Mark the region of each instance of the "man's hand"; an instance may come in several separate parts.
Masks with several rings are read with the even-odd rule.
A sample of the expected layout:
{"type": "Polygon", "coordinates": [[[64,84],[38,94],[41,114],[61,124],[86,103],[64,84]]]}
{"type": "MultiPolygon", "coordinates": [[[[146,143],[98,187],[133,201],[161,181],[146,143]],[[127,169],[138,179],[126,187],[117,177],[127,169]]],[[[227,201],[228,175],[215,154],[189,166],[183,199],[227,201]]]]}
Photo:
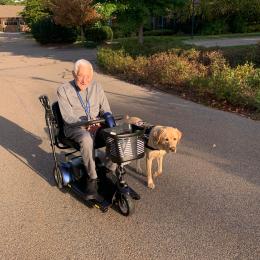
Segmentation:
{"type": "Polygon", "coordinates": [[[96,123],[98,124],[94,124],[86,127],[86,130],[93,134],[98,130],[98,127],[99,129],[101,125],[99,124],[101,123],[96,123]]]}

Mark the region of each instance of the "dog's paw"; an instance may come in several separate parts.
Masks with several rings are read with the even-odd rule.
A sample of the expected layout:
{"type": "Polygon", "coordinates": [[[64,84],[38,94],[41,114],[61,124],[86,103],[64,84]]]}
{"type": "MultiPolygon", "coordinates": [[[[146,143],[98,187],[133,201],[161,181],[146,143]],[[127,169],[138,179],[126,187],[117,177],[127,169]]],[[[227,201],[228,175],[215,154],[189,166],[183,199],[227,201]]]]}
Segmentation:
{"type": "Polygon", "coordinates": [[[148,182],[148,186],[150,189],[154,189],[155,188],[155,184],[152,182],[148,182]]]}
{"type": "Polygon", "coordinates": [[[162,175],[162,172],[158,172],[158,171],[154,173],[154,177],[158,177],[158,176],[162,175]]]}

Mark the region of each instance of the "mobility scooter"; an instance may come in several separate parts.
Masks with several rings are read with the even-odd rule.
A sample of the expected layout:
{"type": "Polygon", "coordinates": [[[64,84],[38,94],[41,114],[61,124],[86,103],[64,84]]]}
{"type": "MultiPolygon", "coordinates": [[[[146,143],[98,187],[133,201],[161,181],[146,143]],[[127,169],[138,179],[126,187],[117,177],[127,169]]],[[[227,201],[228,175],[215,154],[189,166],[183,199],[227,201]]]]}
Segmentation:
{"type": "Polygon", "coordinates": [[[98,190],[100,197],[93,200],[87,200],[85,194],[87,173],[83,163],[82,157],[78,154],[79,150],[79,144],[66,137],[64,133],[64,124],[59,107],[58,102],[54,102],[51,106],[48,96],[42,94],[39,99],[45,110],[45,118],[50,140],[54,162],[54,167],[53,174],[56,184],[59,189],[63,189],[68,188],[78,195],[85,201],[87,205],[99,208],[102,212],[106,212],[111,205],[115,205],[122,215],[127,216],[131,215],[134,211],[134,204],[133,200],[139,200],[140,196],[128,185],[124,179],[124,175],[126,171],[124,166],[134,160],[141,159],[144,155],[144,148],[143,129],[133,125],[125,124],[117,125],[116,121],[122,119],[122,115],[114,118],[112,114],[108,113],[103,113],[99,119],[90,121],[81,121],[72,125],[75,127],[84,126],[86,127],[95,124],[100,124],[102,133],[105,140],[95,140],[94,146],[95,150],[95,156],[96,168],[99,181],[98,190]],[[110,171],[105,167],[104,160],[98,154],[98,148],[104,147],[104,142],[106,147],[106,155],[110,158],[112,162],[117,164],[115,172],[110,171]],[[59,162],[56,153],[55,147],[62,149],[71,149],[65,155],[65,161],[59,162]]]}

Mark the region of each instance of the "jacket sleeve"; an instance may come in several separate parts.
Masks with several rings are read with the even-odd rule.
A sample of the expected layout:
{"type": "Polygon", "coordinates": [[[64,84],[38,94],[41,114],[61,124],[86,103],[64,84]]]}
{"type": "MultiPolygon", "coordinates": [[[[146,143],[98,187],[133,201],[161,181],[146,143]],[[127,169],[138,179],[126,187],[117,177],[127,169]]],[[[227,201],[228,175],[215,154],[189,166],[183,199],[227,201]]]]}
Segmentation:
{"type": "Polygon", "coordinates": [[[73,110],[67,96],[63,86],[60,86],[57,91],[57,96],[58,102],[62,117],[65,122],[65,123],[70,124],[78,122],[80,120],[75,115],[73,112],[73,110]]]}

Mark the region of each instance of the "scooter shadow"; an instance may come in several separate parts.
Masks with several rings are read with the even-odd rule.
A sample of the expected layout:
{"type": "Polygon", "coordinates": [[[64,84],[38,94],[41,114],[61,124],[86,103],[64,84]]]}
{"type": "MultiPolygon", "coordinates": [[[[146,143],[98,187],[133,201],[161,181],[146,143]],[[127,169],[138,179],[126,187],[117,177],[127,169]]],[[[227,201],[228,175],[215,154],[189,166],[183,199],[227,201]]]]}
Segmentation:
{"type": "Polygon", "coordinates": [[[136,170],[136,168],[131,165],[127,165],[126,168],[126,174],[130,176],[132,178],[136,180],[140,183],[145,186],[147,185],[146,183],[146,179],[143,179],[147,177],[142,173],[138,173],[136,170]]]}
{"type": "Polygon", "coordinates": [[[0,126],[1,130],[0,141],[0,145],[8,152],[14,157],[26,166],[32,170],[40,176],[52,186],[56,185],[55,184],[52,174],[53,170],[53,162],[50,163],[51,154],[43,150],[40,146],[43,142],[41,138],[21,127],[15,123],[4,117],[0,116],[0,126]]]}

